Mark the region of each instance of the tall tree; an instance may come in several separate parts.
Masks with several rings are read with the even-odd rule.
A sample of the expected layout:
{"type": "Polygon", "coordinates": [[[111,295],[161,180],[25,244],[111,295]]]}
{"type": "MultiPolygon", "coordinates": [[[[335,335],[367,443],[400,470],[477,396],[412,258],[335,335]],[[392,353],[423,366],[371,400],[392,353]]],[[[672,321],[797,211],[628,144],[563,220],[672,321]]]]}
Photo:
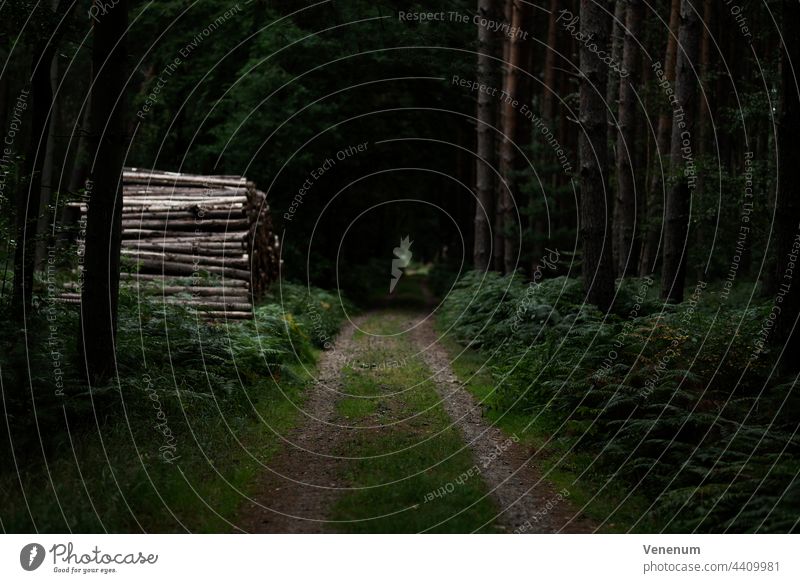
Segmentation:
{"type": "Polygon", "coordinates": [[[697,94],[698,79],[693,67],[698,58],[700,34],[699,18],[690,0],[682,0],[680,11],[679,41],[675,78],[675,94],[678,106],[673,119],[670,156],[670,178],[665,207],[665,221],[661,289],[662,299],[679,304],[683,299],[686,270],[686,256],[688,252],[689,213],[692,193],[696,185],[694,177],[689,175],[694,154],[692,147],[695,142],[695,102],[697,94]]]}
{"type": "Polygon", "coordinates": [[[557,32],[559,25],[557,21],[559,0],[550,0],[547,34],[547,44],[545,51],[543,81],[543,88],[541,102],[542,117],[546,120],[548,124],[552,124],[555,116],[555,96],[558,91],[556,84],[556,56],[558,51],[557,40],[558,39],[557,32]]]}
{"type": "MultiPolygon", "coordinates": [[[[615,0],[614,5],[614,12],[612,21],[611,46],[611,57],[613,63],[620,63],[622,56],[625,36],[624,32],[626,8],[626,0],[615,0]]],[[[608,106],[607,115],[609,124],[612,128],[616,124],[615,115],[619,96],[620,80],[620,74],[612,67],[608,67],[608,81],[606,93],[606,99],[608,106]]],[[[612,132],[609,141],[609,152],[611,157],[614,158],[614,141],[616,137],[612,132]]]]}
{"type": "MultiPolygon", "coordinates": [[[[667,170],[665,162],[670,150],[670,142],[672,123],[671,111],[664,107],[658,118],[656,138],[656,166],[652,171],[650,183],[647,188],[646,199],[646,219],[643,231],[642,249],[640,258],[639,269],[640,276],[648,275],[654,271],[661,240],[664,187],[662,169],[667,170]]],[[[680,19],[680,6],[681,0],[671,0],[669,24],[663,67],[665,78],[671,86],[674,81],[678,30],[680,19]]]]}
{"type": "MultiPolygon", "coordinates": [[[[541,113],[543,121],[551,131],[556,132],[556,102],[555,97],[559,92],[557,85],[556,58],[558,51],[558,40],[557,31],[560,26],[557,21],[559,6],[559,0],[550,0],[546,42],[544,49],[544,63],[543,82],[541,94],[541,113]]],[[[536,269],[544,253],[544,237],[547,227],[544,205],[536,205],[538,211],[533,219],[533,243],[532,247],[533,259],[531,267],[532,272],[536,269]]],[[[548,181],[550,192],[543,192],[543,197],[549,196],[554,199],[562,179],[562,174],[557,171],[552,171],[548,181]]],[[[555,213],[550,213],[550,220],[555,221],[555,213]]],[[[563,136],[559,136],[559,142],[564,145],[563,136]]],[[[553,230],[552,223],[549,228],[553,230]]]]}
{"type": "MultiPolygon", "coordinates": [[[[501,133],[498,143],[498,168],[502,178],[496,182],[493,248],[493,265],[495,270],[502,273],[505,265],[505,226],[512,207],[511,200],[510,186],[507,180],[507,174],[504,170],[505,145],[508,140],[509,132],[509,125],[514,123],[513,117],[514,112],[509,110],[501,98],[499,105],[498,127],[501,133]]],[[[505,90],[510,71],[514,67],[510,67],[511,39],[505,34],[502,40],[502,49],[503,59],[501,88],[505,90]]],[[[510,27],[513,16],[513,10],[514,0],[504,0],[503,7],[503,23],[510,27]]]]}
{"type": "Polygon", "coordinates": [[[608,184],[608,132],[605,100],[608,76],[605,65],[594,48],[601,47],[607,51],[610,40],[610,10],[613,6],[611,1],[597,0],[581,0],[580,15],[580,27],[583,39],[592,38],[592,43],[583,42],[579,45],[580,63],[579,118],[580,122],[579,145],[580,185],[580,230],[583,247],[583,277],[588,301],[606,312],[611,306],[614,294],[614,278],[611,251],[612,244],[608,184]]]}
{"type": "MultiPolygon", "coordinates": [[[[476,144],[477,156],[475,172],[476,194],[477,201],[474,222],[474,237],[473,260],[475,269],[485,271],[491,267],[492,232],[491,228],[494,211],[494,201],[495,183],[493,171],[495,147],[494,133],[496,104],[492,97],[486,91],[477,93],[477,129],[476,144]]],[[[488,27],[478,26],[477,81],[488,86],[494,86],[493,70],[497,65],[493,58],[496,44],[496,36],[488,27]]],[[[496,17],[493,8],[494,0],[478,0],[478,13],[489,21],[496,17]]]]}
{"type": "MultiPolygon", "coordinates": [[[[74,195],[86,187],[86,179],[88,174],[89,156],[87,142],[87,137],[90,131],[91,106],[88,97],[82,104],[82,112],[79,107],[80,122],[76,121],[75,126],[77,134],[67,189],[69,195],[74,195]]],[[[74,227],[79,223],[81,214],[80,209],[67,205],[63,205],[60,215],[60,223],[61,231],[58,237],[58,243],[61,248],[74,240],[74,227]]]]}
{"type": "MultiPolygon", "coordinates": [[[[697,158],[703,165],[711,163],[710,154],[712,150],[712,112],[715,111],[714,104],[714,93],[711,89],[712,63],[712,29],[714,21],[714,0],[703,0],[703,12],[699,64],[701,81],[703,92],[697,102],[697,158]]],[[[710,184],[709,171],[698,172],[697,183],[697,192],[700,197],[704,197],[710,184]]],[[[709,234],[706,229],[697,229],[694,235],[696,248],[702,250],[708,249],[707,237],[709,234]]],[[[702,280],[705,276],[705,262],[700,262],[697,267],[697,278],[702,280]]]]}
{"type": "Polygon", "coordinates": [[[22,185],[18,187],[16,206],[16,245],[14,259],[14,282],[12,300],[16,317],[21,322],[31,307],[36,254],[36,243],[42,185],[42,173],[48,147],[53,100],[53,92],[51,82],[51,67],[60,41],[66,28],[66,21],[74,4],[68,0],[60,0],[53,11],[43,6],[38,8],[46,13],[42,16],[50,25],[45,32],[38,31],[39,37],[34,41],[31,70],[31,136],[25,158],[24,174],[29,178],[27,188],[22,185]]]}
{"type": "Polygon", "coordinates": [[[126,54],[127,0],[121,0],[94,22],[92,56],[93,78],[91,89],[91,131],[90,140],[92,157],[87,218],[84,278],[81,300],[80,337],[79,348],[84,356],[87,379],[91,382],[102,382],[113,374],[115,367],[115,345],[120,269],[122,187],[122,172],[126,149],[124,98],[126,83],[126,54]]]}
{"type": "Polygon", "coordinates": [[[516,150],[530,141],[530,126],[524,122],[526,118],[519,112],[523,103],[530,107],[530,79],[527,74],[530,65],[531,49],[529,39],[531,4],[522,0],[513,0],[511,11],[511,30],[520,31],[509,39],[508,58],[501,99],[503,126],[503,135],[500,143],[499,168],[506,186],[502,188],[498,208],[498,223],[503,239],[502,272],[512,273],[518,264],[520,246],[521,226],[516,219],[518,215],[519,197],[518,181],[516,177],[521,163],[516,150]]]}
{"type": "Polygon", "coordinates": [[[781,109],[778,130],[778,189],[775,205],[775,245],[776,257],[774,279],[777,295],[782,299],[772,338],[773,344],[784,350],[781,368],[786,371],[800,368],[797,355],[800,350],[800,333],[797,329],[800,310],[800,279],[795,268],[791,268],[790,263],[796,262],[797,248],[800,243],[800,179],[800,141],[797,136],[800,131],[800,4],[793,0],[782,0],[783,14],[782,28],[783,46],[781,67],[782,87],[781,109]]]}
{"type": "MultiPolygon", "coordinates": [[[[52,101],[51,105],[48,128],[48,136],[41,173],[41,189],[39,206],[40,210],[36,231],[38,235],[35,264],[39,269],[46,257],[49,240],[47,233],[48,223],[53,219],[48,211],[53,197],[53,187],[55,156],[55,150],[57,138],[56,132],[60,121],[60,98],[57,94],[59,79],[59,65],[57,55],[51,60],[50,75],[52,101]]],[[[57,8],[55,1],[53,8],[57,8]]]]}
{"type": "Polygon", "coordinates": [[[639,258],[634,252],[634,230],[636,222],[636,176],[638,168],[633,167],[636,161],[637,119],[638,108],[636,94],[639,83],[639,49],[638,45],[644,11],[643,0],[627,0],[625,15],[625,29],[622,67],[628,76],[620,77],[618,114],[619,136],[616,147],[617,192],[614,208],[614,256],[616,263],[616,274],[621,277],[637,269],[630,263],[639,258]]]}

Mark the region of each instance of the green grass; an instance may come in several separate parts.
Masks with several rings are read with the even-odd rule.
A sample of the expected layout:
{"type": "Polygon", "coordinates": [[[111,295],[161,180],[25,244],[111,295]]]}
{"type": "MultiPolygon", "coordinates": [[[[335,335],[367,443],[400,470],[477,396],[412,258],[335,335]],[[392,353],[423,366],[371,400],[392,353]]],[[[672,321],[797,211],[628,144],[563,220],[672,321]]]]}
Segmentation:
{"type": "MultiPolygon", "coordinates": [[[[342,313],[324,292],[289,286],[286,298],[297,316],[274,304],[258,306],[256,321],[210,326],[178,307],[163,307],[125,294],[122,299],[118,337],[119,379],[87,391],[76,373],[76,356],[64,342],[62,363],[70,391],[55,399],[49,354],[39,350],[39,338],[31,337],[32,393],[8,389],[25,386],[25,355],[14,350],[0,350],[0,370],[5,391],[4,405],[13,440],[0,439],[0,456],[7,461],[0,471],[0,530],[7,532],[231,532],[245,493],[253,493],[264,467],[283,443],[278,436],[294,427],[318,353],[315,346],[341,322],[342,313]],[[310,303],[319,307],[311,320],[301,309],[310,303]],[[174,460],[165,459],[161,449],[171,444],[174,460]],[[33,422],[33,405],[39,424],[39,434],[33,422]],[[169,439],[156,425],[168,428],[169,439]],[[18,470],[10,461],[16,455],[18,470]]],[[[62,306],[56,313],[58,333],[69,336],[76,328],[75,311],[62,306]]]]}
{"type": "MultiPolygon", "coordinates": [[[[475,370],[487,358],[486,371],[472,382],[471,390],[486,400],[487,416],[544,451],[546,476],[572,491],[577,505],[588,504],[587,513],[613,530],[684,532],[789,532],[797,529],[795,508],[800,500],[797,424],[798,399],[794,379],[772,376],[775,353],[770,348],[754,357],[753,343],[771,308],[764,300],[747,305],[721,303],[712,287],[690,286],[691,300],[679,305],[659,306],[646,280],[627,280],[621,287],[617,305],[608,317],[582,304],[581,282],[559,276],[528,287],[512,278],[472,273],[463,276],[443,305],[440,323],[453,341],[480,351],[475,370]]],[[[454,364],[457,374],[469,374],[469,353],[454,364]]]]}
{"type": "MultiPolygon", "coordinates": [[[[355,369],[352,374],[363,378],[355,384],[364,395],[371,395],[384,404],[364,420],[376,425],[405,418],[404,422],[361,431],[344,445],[340,454],[359,459],[349,461],[345,470],[345,478],[355,488],[341,497],[335,506],[331,520],[340,521],[335,530],[352,533],[390,532],[394,533],[437,532],[442,533],[493,532],[491,523],[496,510],[479,475],[468,473],[474,465],[471,453],[440,404],[434,386],[425,380],[431,373],[421,361],[411,358],[414,349],[402,335],[385,341],[385,348],[366,350],[364,359],[379,363],[390,353],[404,365],[379,369],[355,369]],[[448,484],[453,484],[452,491],[435,498],[432,493],[443,487],[449,490],[448,484]]],[[[371,319],[364,327],[372,333],[392,333],[402,328],[400,314],[396,312],[385,313],[378,319],[371,319]]],[[[354,336],[359,343],[366,343],[369,336],[362,333],[354,336]]],[[[352,391],[352,381],[347,388],[352,391]]]]}
{"type": "MultiPolygon", "coordinates": [[[[502,412],[494,408],[485,407],[483,416],[509,436],[517,435],[522,443],[539,452],[537,456],[538,466],[547,479],[559,490],[566,488],[570,493],[570,500],[572,505],[598,524],[603,523],[600,532],[626,532],[629,526],[639,519],[647,508],[648,502],[643,496],[630,496],[626,485],[583,471],[592,461],[593,456],[574,450],[575,441],[563,438],[553,439],[554,430],[552,420],[543,415],[535,417],[514,411],[502,412]],[[602,495],[596,495],[602,488],[602,495]]],[[[478,401],[490,401],[498,383],[486,369],[486,357],[476,351],[464,348],[447,335],[440,341],[452,357],[459,356],[450,363],[454,372],[478,401]]],[[[658,528],[651,518],[637,525],[637,532],[651,532],[658,528]]]]}
{"type": "Polygon", "coordinates": [[[372,397],[379,394],[379,388],[375,380],[347,367],[342,373],[343,383],[349,396],[343,397],[336,402],[335,408],[338,415],[346,420],[360,419],[372,414],[378,409],[378,400],[372,397]]]}
{"type": "MultiPolygon", "coordinates": [[[[158,455],[162,437],[149,425],[128,425],[124,422],[110,423],[97,430],[82,429],[70,437],[75,452],[66,445],[58,448],[59,456],[48,456],[49,470],[30,464],[30,457],[21,473],[21,487],[12,471],[0,477],[0,496],[2,500],[2,527],[7,532],[105,532],[183,532],[229,532],[241,500],[241,492],[249,493],[261,467],[258,462],[267,463],[281,443],[277,436],[293,426],[297,416],[297,409],[276,390],[268,376],[252,392],[260,395],[253,412],[264,420],[271,430],[251,416],[227,415],[193,416],[189,425],[177,415],[167,414],[168,421],[177,437],[176,444],[177,459],[169,464],[158,455]],[[23,489],[30,507],[29,513],[22,494],[23,489]]],[[[293,400],[302,399],[303,381],[281,381],[281,389],[293,400]]],[[[128,395],[125,399],[134,400],[141,395],[128,395]]]]}

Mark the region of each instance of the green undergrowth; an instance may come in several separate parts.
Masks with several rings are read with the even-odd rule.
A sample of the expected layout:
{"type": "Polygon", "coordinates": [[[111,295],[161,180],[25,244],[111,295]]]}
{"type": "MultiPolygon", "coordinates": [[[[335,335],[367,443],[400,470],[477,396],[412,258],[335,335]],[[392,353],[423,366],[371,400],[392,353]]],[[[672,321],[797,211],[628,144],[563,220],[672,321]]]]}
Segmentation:
{"type": "MultiPolygon", "coordinates": [[[[569,491],[568,500],[572,506],[598,525],[600,532],[623,532],[647,510],[647,500],[641,496],[629,496],[629,491],[624,485],[600,472],[593,471],[587,472],[582,471],[591,463],[591,455],[577,451],[569,451],[569,440],[552,439],[552,429],[541,416],[532,417],[526,413],[514,410],[503,410],[493,406],[485,408],[485,417],[493,425],[499,428],[508,436],[516,436],[536,454],[537,467],[547,481],[553,484],[558,491],[569,491]],[[602,487],[602,495],[597,495],[602,487]]],[[[486,367],[486,356],[476,350],[465,348],[446,335],[442,335],[441,343],[451,355],[451,365],[456,375],[479,402],[491,404],[497,387],[496,380],[486,367]]],[[[655,528],[651,520],[643,521],[638,530],[648,532],[655,528]]]]}
{"type": "Polygon", "coordinates": [[[105,385],[88,388],[79,373],[77,347],[73,341],[78,325],[76,308],[44,302],[29,322],[28,343],[5,340],[0,355],[0,374],[9,433],[0,443],[4,463],[0,480],[0,528],[6,532],[226,532],[234,529],[233,521],[243,497],[278,446],[278,436],[292,427],[322,341],[320,331],[333,336],[344,316],[340,306],[326,291],[285,284],[283,306],[271,297],[255,308],[254,320],[210,323],[180,306],[168,305],[125,291],[121,293],[117,353],[119,374],[105,385]]]}
{"type": "MultiPolygon", "coordinates": [[[[366,348],[360,353],[361,360],[346,372],[348,394],[358,396],[345,398],[338,410],[344,422],[362,427],[341,448],[340,454],[351,457],[344,470],[346,479],[354,488],[340,497],[334,508],[332,516],[334,530],[351,533],[407,533],[426,532],[447,533],[492,532],[496,509],[478,472],[473,470],[472,456],[441,404],[427,367],[415,354],[414,347],[405,335],[395,336],[376,346],[368,334],[357,332],[354,336],[355,343],[366,348]],[[354,400],[368,400],[372,404],[356,406],[354,400]]],[[[401,330],[399,312],[386,311],[366,322],[364,328],[373,334],[394,334],[401,330]]]]}
{"type": "Polygon", "coordinates": [[[689,288],[684,304],[664,306],[656,300],[657,284],[645,279],[626,281],[610,316],[584,304],[580,282],[561,276],[530,285],[516,278],[468,273],[444,302],[439,325],[456,341],[479,350],[481,364],[491,380],[484,380],[485,405],[505,425],[530,425],[531,440],[544,443],[554,462],[553,472],[581,478],[587,499],[597,494],[588,511],[617,530],[685,532],[785,532],[797,530],[796,508],[800,503],[798,417],[800,405],[793,380],[772,377],[775,356],[756,342],[772,307],[761,300],[747,304],[745,293],[731,293],[727,298],[711,285],[689,288]]]}

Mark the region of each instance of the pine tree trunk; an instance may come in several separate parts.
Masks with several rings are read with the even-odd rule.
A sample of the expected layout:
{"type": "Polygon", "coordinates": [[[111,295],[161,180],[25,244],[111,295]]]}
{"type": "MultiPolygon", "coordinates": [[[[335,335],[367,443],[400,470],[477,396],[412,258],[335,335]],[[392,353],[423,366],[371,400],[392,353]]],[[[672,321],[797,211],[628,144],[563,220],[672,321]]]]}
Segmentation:
{"type": "Polygon", "coordinates": [[[81,328],[79,338],[79,349],[85,358],[87,379],[93,383],[103,382],[115,373],[115,347],[120,269],[122,190],[122,171],[126,150],[124,95],[126,80],[126,50],[127,0],[121,0],[95,24],[92,55],[93,71],[90,148],[92,159],[90,174],[91,185],[88,206],[83,290],[81,300],[81,328]]]}
{"type": "MultiPolygon", "coordinates": [[[[559,222],[558,226],[560,232],[576,231],[579,227],[573,188],[577,191],[579,179],[578,169],[572,171],[569,176],[563,174],[559,175],[559,187],[569,188],[569,192],[560,191],[556,201],[556,212],[559,222]]],[[[571,158],[577,160],[578,149],[577,145],[579,132],[576,128],[565,107],[561,109],[559,117],[559,142],[566,151],[570,153],[571,158]]],[[[579,82],[574,80],[572,76],[562,72],[559,76],[559,95],[564,96],[574,94],[579,82]]],[[[578,47],[577,42],[573,35],[569,34],[563,51],[570,63],[578,63],[578,47]]],[[[573,14],[579,14],[580,6],[579,0],[573,0],[572,9],[573,14]]]]}
{"type": "MultiPolygon", "coordinates": [[[[666,105],[658,119],[656,143],[657,148],[655,154],[656,164],[652,171],[651,180],[648,186],[646,206],[647,210],[647,218],[643,229],[644,233],[639,268],[640,275],[644,276],[653,273],[658,258],[663,227],[663,212],[664,186],[662,173],[666,174],[668,170],[667,160],[670,149],[670,142],[672,123],[671,111],[666,105]]],[[[670,14],[669,27],[663,69],[666,80],[672,85],[675,78],[675,65],[681,0],[672,0],[670,14]]]]}
{"type": "MultiPolygon", "coordinates": [[[[558,93],[556,70],[555,64],[558,47],[558,40],[557,31],[560,25],[556,22],[559,8],[559,0],[550,0],[550,12],[548,20],[547,37],[545,52],[541,106],[541,115],[544,122],[551,131],[556,132],[555,121],[556,114],[555,97],[558,93]]],[[[531,274],[539,264],[544,253],[545,243],[545,235],[548,229],[544,200],[541,204],[535,204],[537,211],[533,221],[533,237],[531,274]]],[[[549,185],[549,191],[542,193],[542,197],[549,197],[554,200],[560,184],[561,174],[558,170],[553,170],[548,177],[545,184],[549,185]]],[[[555,222],[557,213],[555,208],[551,208],[550,217],[551,223],[555,222]]],[[[550,232],[554,230],[555,224],[549,224],[550,232]]],[[[559,143],[564,144],[563,137],[559,135],[559,143]]]]}
{"type": "Polygon", "coordinates": [[[638,106],[635,92],[639,85],[639,49],[638,44],[644,10],[643,0],[627,0],[625,15],[626,29],[622,61],[622,66],[629,76],[620,78],[618,115],[619,133],[616,152],[617,194],[614,209],[614,225],[616,273],[619,277],[623,277],[628,273],[636,271],[635,262],[639,256],[634,253],[634,230],[636,222],[636,174],[639,169],[634,166],[637,159],[637,112],[638,106]]]}
{"type": "Polygon", "coordinates": [[[783,43],[781,74],[782,78],[782,105],[778,130],[778,190],[775,206],[775,261],[774,278],[778,296],[783,298],[779,304],[780,310],[772,335],[772,345],[784,351],[780,366],[783,372],[794,372],[800,369],[800,362],[797,358],[800,348],[800,332],[797,328],[800,311],[800,276],[796,267],[790,272],[790,262],[796,262],[797,248],[800,243],[800,167],[800,139],[800,88],[797,81],[800,71],[800,6],[795,0],[784,0],[782,29],[783,43]],[[793,248],[795,258],[790,258],[793,248]]]}
{"type": "MultiPolygon", "coordinates": [[[[613,63],[620,63],[622,59],[625,35],[624,31],[626,8],[626,0],[615,0],[614,7],[614,15],[612,20],[611,53],[613,63]]],[[[621,77],[612,67],[608,67],[608,83],[606,93],[608,126],[614,128],[618,122],[615,118],[617,112],[621,77]]],[[[609,159],[615,159],[615,143],[617,139],[616,131],[609,134],[609,159]]]]}
{"type": "MultiPolygon", "coordinates": [[[[21,185],[17,186],[16,209],[16,245],[14,257],[14,280],[12,296],[13,311],[17,320],[22,322],[31,309],[36,253],[36,244],[42,182],[42,171],[50,135],[49,124],[53,95],[51,83],[51,64],[55,56],[58,44],[66,26],[63,22],[52,34],[41,33],[45,36],[36,46],[32,57],[31,78],[31,131],[29,144],[26,152],[24,173],[30,178],[27,186],[21,185]]],[[[71,9],[73,5],[65,0],[61,0],[56,7],[56,14],[60,15],[71,9]]]]}
{"type": "MultiPolygon", "coordinates": [[[[606,312],[611,306],[614,294],[614,278],[611,252],[612,242],[610,227],[610,200],[608,194],[608,153],[607,144],[608,132],[605,100],[608,76],[605,63],[584,43],[580,43],[580,62],[581,78],[579,96],[579,113],[580,123],[579,146],[580,182],[580,232],[583,245],[583,277],[588,301],[606,312]]],[[[610,41],[610,2],[598,0],[581,0],[580,17],[581,32],[584,39],[591,35],[593,45],[607,48],[610,41]]]]}
{"type": "MultiPolygon", "coordinates": [[[[90,130],[90,123],[91,105],[88,96],[83,106],[80,124],[76,124],[78,135],[72,159],[67,192],[73,196],[86,186],[86,179],[88,174],[89,154],[87,150],[87,136],[90,130]]],[[[60,231],[57,238],[59,250],[64,248],[75,240],[74,228],[79,222],[81,213],[79,208],[65,204],[60,211],[60,231]]]]}
{"type": "MultiPolygon", "coordinates": [[[[492,235],[491,227],[494,214],[494,201],[495,183],[493,169],[495,159],[494,132],[496,104],[493,98],[486,92],[479,92],[477,99],[477,131],[476,142],[477,158],[475,168],[475,178],[477,203],[475,211],[473,261],[475,270],[486,271],[491,267],[492,235]]],[[[498,66],[492,57],[495,53],[496,41],[495,35],[486,27],[478,27],[478,36],[477,81],[488,86],[494,86],[493,68],[498,66]]],[[[493,0],[478,0],[478,13],[489,19],[495,18],[493,10],[493,0]]]]}
{"type": "MultiPolygon", "coordinates": [[[[504,135],[501,144],[499,165],[501,174],[507,186],[502,190],[503,196],[500,202],[501,226],[504,239],[503,250],[503,272],[508,274],[514,271],[519,261],[521,226],[519,219],[520,193],[516,176],[523,165],[516,149],[526,146],[530,140],[529,125],[525,123],[520,110],[523,103],[530,108],[530,81],[526,73],[530,65],[531,46],[522,36],[516,35],[510,41],[508,56],[508,66],[505,78],[502,103],[504,124],[504,135]]],[[[513,0],[511,25],[514,30],[530,31],[530,4],[521,0],[513,0]]]]}
{"type": "Polygon", "coordinates": [[[685,175],[694,156],[695,132],[695,102],[697,95],[697,78],[692,68],[698,60],[700,32],[699,18],[689,0],[682,0],[680,13],[679,48],[676,63],[675,94],[679,110],[673,120],[670,161],[670,176],[665,207],[665,220],[661,291],[662,299],[679,304],[683,299],[688,249],[689,213],[691,198],[696,185],[696,179],[685,175]]]}
{"type": "Polygon", "coordinates": [[[54,219],[49,212],[49,208],[52,201],[56,136],[57,129],[60,121],[60,100],[56,93],[58,87],[59,75],[58,58],[53,58],[51,62],[50,75],[52,102],[48,131],[48,137],[43,164],[40,197],[40,210],[37,227],[38,238],[36,248],[36,259],[35,264],[37,268],[41,268],[46,257],[50,236],[48,229],[54,219]]]}
{"type": "Polygon", "coordinates": [[[550,0],[550,12],[548,22],[547,45],[545,53],[543,79],[542,104],[541,110],[543,119],[547,121],[548,124],[552,123],[555,116],[555,96],[558,91],[556,84],[556,70],[555,66],[556,58],[556,54],[558,49],[557,42],[558,37],[557,32],[559,25],[556,21],[559,4],[559,0],[550,0]]]}
{"type": "MultiPolygon", "coordinates": [[[[504,231],[507,216],[510,211],[511,201],[511,196],[506,178],[508,173],[504,170],[508,155],[505,149],[509,134],[509,124],[513,124],[513,115],[509,116],[509,111],[502,99],[498,105],[499,113],[499,120],[498,127],[501,133],[498,140],[498,168],[501,179],[496,181],[496,204],[494,221],[493,252],[493,265],[495,270],[502,273],[505,266],[505,245],[506,239],[504,231]]],[[[504,91],[507,85],[511,67],[508,64],[510,59],[511,45],[510,39],[504,35],[502,42],[503,63],[501,87],[504,91]]],[[[504,0],[504,22],[510,25],[513,15],[513,0],[504,0]]]]}
{"type": "MultiPolygon", "coordinates": [[[[706,25],[702,27],[699,66],[703,93],[697,101],[698,136],[697,143],[697,160],[705,165],[712,162],[709,155],[711,148],[711,120],[713,109],[714,92],[710,90],[709,82],[711,77],[712,59],[712,28],[714,9],[714,0],[703,0],[703,21],[706,25]]],[[[698,172],[697,183],[697,192],[698,198],[705,198],[709,172],[698,172]]],[[[707,245],[707,229],[696,229],[695,238],[695,247],[705,253],[707,245]]],[[[698,264],[696,275],[698,280],[704,279],[706,275],[706,260],[698,264]]]]}

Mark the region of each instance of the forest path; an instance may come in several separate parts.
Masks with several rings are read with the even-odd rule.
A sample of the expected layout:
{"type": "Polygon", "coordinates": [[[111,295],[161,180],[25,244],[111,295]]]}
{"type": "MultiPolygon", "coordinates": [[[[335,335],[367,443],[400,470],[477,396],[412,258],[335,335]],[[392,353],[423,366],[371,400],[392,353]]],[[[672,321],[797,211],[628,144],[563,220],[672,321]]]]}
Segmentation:
{"type": "Polygon", "coordinates": [[[245,507],[239,527],[246,532],[297,533],[330,532],[592,532],[592,524],[578,516],[565,497],[541,477],[531,451],[514,436],[508,436],[485,419],[480,406],[453,373],[448,353],[438,342],[432,319],[418,307],[391,306],[358,316],[341,330],[334,348],[322,354],[315,383],[309,390],[300,426],[285,437],[286,445],[272,462],[259,487],[256,502],[245,507]]]}

